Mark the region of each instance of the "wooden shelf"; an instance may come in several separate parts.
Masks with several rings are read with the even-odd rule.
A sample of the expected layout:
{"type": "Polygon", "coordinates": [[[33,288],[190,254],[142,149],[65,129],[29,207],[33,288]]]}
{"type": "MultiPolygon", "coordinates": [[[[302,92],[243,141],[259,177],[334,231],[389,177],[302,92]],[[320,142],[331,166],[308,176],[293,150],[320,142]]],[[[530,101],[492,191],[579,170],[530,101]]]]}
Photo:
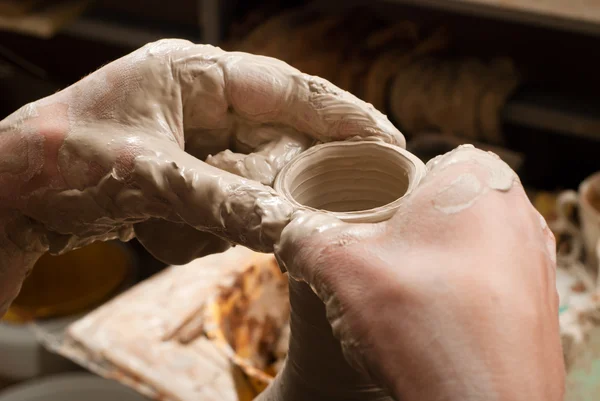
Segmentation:
{"type": "Polygon", "coordinates": [[[509,101],[502,112],[503,122],[527,128],[542,130],[568,136],[583,138],[594,141],[600,142],[600,116],[598,112],[600,108],[600,102],[596,99],[561,93],[555,93],[539,88],[523,88],[509,101]]]}
{"type": "Polygon", "coordinates": [[[173,37],[184,38],[195,41],[199,40],[200,34],[198,33],[197,37],[190,37],[194,35],[188,35],[162,28],[149,28],[143,25],[127,24],[120,21],[116,22],[99,18],[85,17],[81,17],[66,27],[61,33],[78,37],[110,44],[134,49],[159,39],[173,37]]]}
{"type": "Polygon", "coordinates": [[[231,2],[227,0],[193,0],[198,2],[197,15],[195,15],[196,25],[184,25],[164,20],[161,24],[142,18],[133,18],[129,15],[114,13],[103,13],[93,9],[65,26],[60,30],[60,34],[64,34],[114,45],[130,48],[136,48],[148,43],[162,38],[175,37],[188,39],[193,41],[218,45],[223,39],[226,25],[232,12],[231,2]]]}
{"type": "Polygon", "coordinates": [[[402,4],[423,7],[427,7],[464,14],[486,17],[523,23],[536,26],[540,26],[579,33],[600,36],[600,1],[566,0],[381,0],[381,2],[402,4]]]}

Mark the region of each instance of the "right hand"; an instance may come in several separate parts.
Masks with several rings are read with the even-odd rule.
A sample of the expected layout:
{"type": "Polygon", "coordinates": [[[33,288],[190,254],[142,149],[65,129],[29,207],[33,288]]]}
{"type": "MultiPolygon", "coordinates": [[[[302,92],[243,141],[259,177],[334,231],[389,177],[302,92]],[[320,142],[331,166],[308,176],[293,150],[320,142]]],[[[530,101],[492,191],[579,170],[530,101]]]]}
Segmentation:
{"type": "Polygon", "coordinates": [[[324,142],[357,138],[372,139],[404,146],[404,137],[385,117],[371,106],[322,79],[304,74],[284,62],[271,58],[219,49],[182,40],[168,39],[149,44],[105,66],[64,90],[26,106],[0,122],[0,316],[18,292],[25,276],[37,258],[47,250],[56,255],[98,240],[137,238],[154,256],[170,264],[182,264],[201,256],[226,249],[231,242],[270,253],[294,209],[269,186],[282,166],[316,140],[324,142]]]}
{"type": "Polygon", "coordinates": [[[292,277],[308,282],[325,304],[328,318],[348,362],[390,391],[394,398],[405,401],[446,400],[563,400],[565,374],[558,324],[558,298],[555,286],[555,241],[543,218],[531,205],[515,173],[496,156],[472,148],[462,147],[428,164],[428,174],[420,186],[412,192],[391,220],[377,224],[346,224],[326,215],[300,214],[284,229],[276,253],[292,277]]]}

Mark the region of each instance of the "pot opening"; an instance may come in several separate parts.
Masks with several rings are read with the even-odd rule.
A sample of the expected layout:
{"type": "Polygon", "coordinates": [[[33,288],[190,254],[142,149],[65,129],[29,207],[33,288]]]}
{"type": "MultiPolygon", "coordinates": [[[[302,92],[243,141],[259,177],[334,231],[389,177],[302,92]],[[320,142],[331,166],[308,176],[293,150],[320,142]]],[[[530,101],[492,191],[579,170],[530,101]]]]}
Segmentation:
{"type": "Polygon", "coordinates": [[[404,196],[408,191],[410,182],[415,173],[415,164],[395,148],[372,142],[346,143],[342,146],[318,146],[300,155],[289,167],[283,184],[290,197],[300,205],[336,213],[358,212],[378,208],[389,204],[404,196]]]}

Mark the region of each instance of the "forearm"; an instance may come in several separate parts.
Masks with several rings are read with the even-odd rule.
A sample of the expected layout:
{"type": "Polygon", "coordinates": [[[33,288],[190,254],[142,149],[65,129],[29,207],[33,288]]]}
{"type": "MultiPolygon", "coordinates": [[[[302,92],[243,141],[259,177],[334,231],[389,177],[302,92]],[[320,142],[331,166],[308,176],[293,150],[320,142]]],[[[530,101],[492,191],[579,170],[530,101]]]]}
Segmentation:
{"type": "MultiPolygon", "coordinates": [[[[450,263],[450,257],[443,257],[436,261],[429,255],[419,266],[444,265],[454,275],[464,274],[469,277],[452,283],[448,277],[440,276],[437,282],[427,282],[429,296],[418,301],[412,298],[411,290],[428,280],[416,280],[402,292],[402,302],[392,302],[383,298],[367,308],[377,311],[377,318],[371,320],[370,345],[364,355],[368,366],[377,367],[373,373],[378,382],[389,388],[395,399],[406,401],[472,401],[493,400],[497,401],[562,400],[564,389],[564,371],[560,344],[557,340],[558,320],[554,306],[542,312],[553,316],[544,316],[531,307],[536,297],[546,297],[544,291],[528,292],[517,283],[510,283],[511,297],[506,297],[501,286],[508,284],[503,273],[482,278],[471,278],[476,269],[487,269],[504,272],[511,269],[522,269],[535,275],[534,265],[540,262],[528,256],[534,252],[526,252],[525,257],[497,256],[493,250],[481,250],[482,259],[458,257],[456,263],[450,263]],[[537,322],[533,331],[531,322],[537,322]]],[[[383,287],[373,288],[373,293],[393,294],[395,290],[383,287]]],[[[364,303],[373,302],[369,297],[364,297],[364,303]]]]}

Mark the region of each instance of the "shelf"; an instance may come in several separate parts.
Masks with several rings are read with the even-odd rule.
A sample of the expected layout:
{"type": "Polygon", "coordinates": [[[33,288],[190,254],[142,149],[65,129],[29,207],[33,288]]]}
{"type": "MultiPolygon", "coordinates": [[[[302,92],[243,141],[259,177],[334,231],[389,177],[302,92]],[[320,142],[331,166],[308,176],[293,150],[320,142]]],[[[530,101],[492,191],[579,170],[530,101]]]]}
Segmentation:
{"type": "Polygon", "coordinates": [[[125,47],[136,48],[140,47],[146,44],[163,38],[176,37],[197,41],[198,39],[174,30],[160,29],[154,29],[139,25],[129,24],[88,17],[82,17],[65,28],[61,33],[79,37],[82,38],[125,47]]]}
{"type": "Polygon", "coordinates": [[[554,93],[538,88],[524,88],[515,95],[507,104],[502,112],[503,122],[524,127],[552,132],[563,135],[582,138],[600,142],[600,115],[598,111],[600,107],[598,100],[568,94],[554,93]]]}
{"type": "Polygon", "coordinates": [[[432,8],[475,16],[480,16],[517,22],[596,36],[600,36],[600,2],[592,1],[543,0],[381,0],[382,2],[432,8]]]}

